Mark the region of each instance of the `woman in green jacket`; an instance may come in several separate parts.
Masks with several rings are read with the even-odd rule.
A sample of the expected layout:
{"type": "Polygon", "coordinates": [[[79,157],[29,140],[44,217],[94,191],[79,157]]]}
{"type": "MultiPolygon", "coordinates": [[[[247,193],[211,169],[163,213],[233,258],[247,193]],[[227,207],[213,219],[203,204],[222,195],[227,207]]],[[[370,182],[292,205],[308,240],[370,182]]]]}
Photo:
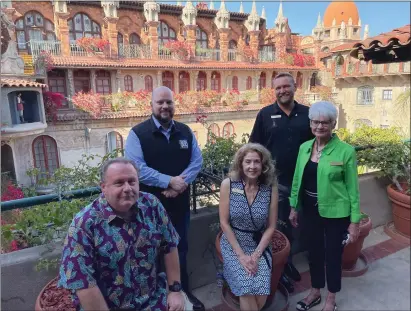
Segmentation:
{"type": "Polygon", "coordinates": [[[296,304],[297,310],[305,311],[321,303],[321,296],[320,289],[325,287],[325,279],[327,279],[328,293],[323,311],[335,311],[337,307],[335,301],[335,294],[341,290],[341,268],[343,247],[347,243],[353,242],[358,238],[359,230],[359,223],[361,216],[359,206],[359,189],[355,148],[341,141],[333,132],[336,125],[337,115],[337,110],[333,104],[325,101],[313,104],[309,111],[310,125],[315,138],[302,144],[299,151],[292,187],[290,200],[291,210],[289,218],[292,225],[297,228],[298,211],[303,208],[304,221],[307,225],[309,263],[312,289],[308,296],[296,304]]]}

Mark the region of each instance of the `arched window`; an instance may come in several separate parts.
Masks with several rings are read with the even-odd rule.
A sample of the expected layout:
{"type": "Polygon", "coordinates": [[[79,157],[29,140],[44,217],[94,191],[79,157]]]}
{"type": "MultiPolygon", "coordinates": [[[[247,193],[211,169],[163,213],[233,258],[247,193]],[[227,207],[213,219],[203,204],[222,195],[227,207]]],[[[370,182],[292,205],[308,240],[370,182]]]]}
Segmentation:
{"type": "Polygon", "coordinates": [[[265,88],[266,86],[266,73],[264,72],[263,71],[260,75],[259,81],[260,89],[265,88]]]}
{"type": "Polygon", "coordinates": [[[271,88],[274,89],[275,89],[275,85],[274,84],[275,78],[277,74],[277,73],[275,70],[272,75],[271,84],[271,88]]]}
{"type": "Polygon", "coordinates": [[[302,88],[303,84],[303,74],[301,72],[297,72],[296,81],[297,88],[302,88]]]}
{"type": "Polygon", "coordinates": [[[206,32],[199,28],[197,28],[196,33],[196,47],[203,48],[208,48],[208,37],[206,33],[206,32]]]}
{"type": "Polygon", "coordinates": [[[152,92],[153,90],[153,80],[151,76],[150,75],[146,75],[144,79],[145,85],[145,91],[152,92]]]}
{"type": "Polygon", "coordinates": [[[96,72],[96,93],[107,95],[111,93],[111,77],[109,72],[104,70],[100,70],[96,72]]]}
{"type": "Polygon", "coordinates": [[[338,56],[337,57],[335,61],[336,62],[335,71],[336,69],[335,74],[337,76],[338,76],[342,74],[342,70],[344,63],[344,57],[340,55],[338,56]]]}
{"type": "Polygon", "coordinates": [[[119,47],[124,45],[124,37],[119,31],[117,38],[117,42],[119,47]]]}
{"type": "Polygon", "coordinates": [[[252,88],[252,77],[250,76],[248,76],[246,82],[246,90],[251,90],[252,88]]]}
{"type": "Polygon", "coordinates": [[[317,73],[313,73],[310,79],[310,89],[316,86],[317,73]]]}
{"type": "Polygon", "coordinates": [[[183,71],[179,73],[179,93],[186,92],[190,90],[190,76],[188,72],[184,71],[183,71]]]}
{"type": "Polygon", "coordinates": [[[197,91],[202,91],[206,89],[207,87],[207,80],[206,73],[204,71],[200,71],[198,75],[197,82],[197,91]]]}
{"type": "Polygon", "coordinates": [[[163,86],[165,86],[174,91],[174,75],[173,73],[169,71],[166,71],[162,73],[162,80],[163,86]]]}
{"type": "Polygon", "coordinates": [[[90,72],[87,70],[83,70],[79,69],[81,70],[75,70],[73,73],[73,77],[75,93],[79,92],[83,92],[86,93],[90,91],[90,72]]]}
{"type": "Polygon", "coordinates": [[[50,41],[55,41],[56,39],[54,25],[50,20],[44,18],[42,14],[38,12],[34,11],[30,11],[25,14],[22,18],[18,19],[15,23],[15,28],[17,40],[17,46],[19,50],[28,50],[29,45],[27,43],[31,40],[41,41],[45,40],[50,41]]]}
{"type": "Polygon", "coordinates": [[[40,170],[40,178],[44,178],[52,175],[59,166],[58,152],[57,147],[56,141],[52,137],[45,135],[41,135],[34,139],[32,145],[34,165],[36,168],[40,170]]]}
{"type": "Polygon", "coordinates": [[[238,90],[238,78],[237,76],[233,76],[232,81],[232,89],[234,90],[238,90]]]}
{"type": "Polygon", "coordinates": [[[101,28],[99,24],[92,20],[90,18],[87,14],[81,13],[77,13],[72,19],[68,20],[69,33],[70,37],[70,43],[74,44],[76,40],[85,37],[101,37],[101,28]]]}
{"type": "Polygon", "coordinates": [[[163,44],[169,41],[173,41],[176,40],[176,34],[174,30],[170,27],[169,27],[167,23],[163,21],[160,21],[158,28],[158,37],[159,43],[163,44]]]}
{"type": "Polygon", "coordinates": [[[362,86],[364,87],[359,87],[357,90],[357,104],[360,105],[373,105],[373,87],[369,86],[362,86]]]}
{"type": "Polygon", "coordinates": [[[135,33],[132,33],[129,37],[129,44],[139,44],[141,43],[140,36],[135,33]]]}
{"type": "Polygon", "coordinates": [[[110,153],[116,150],[118,150],[117,156],[122,156],[123,154],[123,140],[122,136],[118,132],[114,131],[107,133],[106,141],[107,153],[110,153]]]}
{"type": "Polygon", "coordinates": [[[133,80],[131,76],[130,75],[126,75],[124,78],[124,85],[125,91],[132,92],[133,92],[133,80]]]}
{"type": "Polygon", "coordinates": [[[233,124],[230,122],[229,122],[225,124],[223,128],[223,136],[224,138],[228,138],[234,135],[235,133],[233,124]]]}
{"type": "Polygon", "coordinates": [[[237,42],[234,40],[230,40],[229,43],[229,47],[227,48],[232,49],[236,49],[237,47],[237,42]]]}
{"type": "Polygon", "coordinates": [[[211,75],[211,90],[213,90],[219,92],[220,92],[221,88],[221,76],[219,72],[213,71],[211,75]]]}

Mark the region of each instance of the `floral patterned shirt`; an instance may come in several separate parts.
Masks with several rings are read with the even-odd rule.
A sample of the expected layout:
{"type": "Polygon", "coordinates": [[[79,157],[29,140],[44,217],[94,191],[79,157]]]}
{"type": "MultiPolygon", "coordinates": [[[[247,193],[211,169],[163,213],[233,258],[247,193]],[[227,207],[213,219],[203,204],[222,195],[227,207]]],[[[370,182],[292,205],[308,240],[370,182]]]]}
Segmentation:
{"type": "Polygon", "coordinates": [[[73,301],[78,311],[82,309],[75,292],[78,290],[98,286],[102,293],[110,309],[125,309],[154,311],[161,310],[167,310],[167,298],[166,277],[165,273],[157,273],[157,259],[160,248],[164,253],[168,253],[178,245],[179,237],[171,223],[162,204],[154,195],[140,191],[138,200],[135,206],[135,213],[131,221],[126,221],[115,214],[103,195],[100,196],[76,215],[71,224],[65,241],[59,275],[59,286],[71,290],[73,294],[73,301]]]}

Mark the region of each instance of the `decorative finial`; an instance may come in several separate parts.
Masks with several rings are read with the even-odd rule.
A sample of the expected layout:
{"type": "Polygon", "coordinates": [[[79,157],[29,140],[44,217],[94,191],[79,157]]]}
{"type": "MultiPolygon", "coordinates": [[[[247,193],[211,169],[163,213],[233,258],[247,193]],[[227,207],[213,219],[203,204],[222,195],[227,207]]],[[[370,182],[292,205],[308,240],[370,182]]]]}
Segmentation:
{"type": "Polygon", "coordinates": [[[266,19],[266,13],[264,5],[262,8],[261,18],[266,19]]]}
{"type": "Polygon", "coordinates": [[[211,0],[210,3],[210,10],[214,10],[215,9],[214,4],[215,3],[211,0]]]}
{"type": "Polygon", "coordinates": [[[243,3],[241,0],[240,5],[239,13],[244,13],[243,3]]]}

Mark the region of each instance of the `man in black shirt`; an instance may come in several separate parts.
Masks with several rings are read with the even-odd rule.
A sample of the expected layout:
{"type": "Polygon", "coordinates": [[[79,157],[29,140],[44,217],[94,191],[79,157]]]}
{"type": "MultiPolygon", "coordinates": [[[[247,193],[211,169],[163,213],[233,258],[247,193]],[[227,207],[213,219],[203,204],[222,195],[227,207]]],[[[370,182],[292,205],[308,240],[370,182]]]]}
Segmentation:
{"type": "MultiPolygon", "coordinates": [[[[290,73],[279,73],[274,80],[275,94],[277,99],[275,103],[261,109],[257,116],[250,138],[250,142],[260,143],[266,147],[271,153],[272,157],[275,162],[278,176],[279,190],[279,206],[278,210],[279,228],[292,243],[292,235],[291,226],[288,219],[290,211],[289,198],[295,167],[300,145],[306,141],[314,138],[310,128],[308,113],[309,108],[296,102],[294,96],[296,89],[296,85],[294,79],[290,73]]],[[[288,263],[285,268],[286,275],[298,282],[301,278],[296,268],[292,264],[290,255],[288,263]]],[[[282,281],[290,291],[294,291],[292,285],[287,283],[287,279],[283,274],[282,281]]]]}

